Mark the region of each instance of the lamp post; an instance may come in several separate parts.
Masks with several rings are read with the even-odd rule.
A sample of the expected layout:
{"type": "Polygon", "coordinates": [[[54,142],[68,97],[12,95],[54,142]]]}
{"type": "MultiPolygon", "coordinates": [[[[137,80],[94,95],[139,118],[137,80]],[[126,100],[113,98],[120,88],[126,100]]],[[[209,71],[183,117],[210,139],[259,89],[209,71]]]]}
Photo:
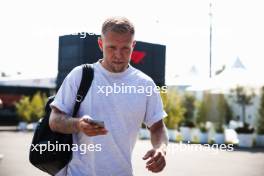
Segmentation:
{"type": "Polygon", "coordinates": [[[209,46],[209,76],[211,79],[212,75],[212,3],[210,3],[209,6],[209,15],[210,21],[210,25],[209,29],[210,27],[209,46]]]}

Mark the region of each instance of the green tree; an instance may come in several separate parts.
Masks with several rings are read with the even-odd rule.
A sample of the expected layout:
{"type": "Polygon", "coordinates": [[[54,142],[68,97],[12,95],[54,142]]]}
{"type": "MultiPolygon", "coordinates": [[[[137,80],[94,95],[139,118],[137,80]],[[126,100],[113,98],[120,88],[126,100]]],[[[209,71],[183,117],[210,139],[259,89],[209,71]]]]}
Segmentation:
{"type": "Polygon", "coordinates": [[[22,98],[16,103],[15,104],[16,112],[19,118],[21,118],[21,120],[28,122],[30,122],[31,118],[32,108],[31,110],[30,103],[30,97],[28,96],[22,96],[22,98]]]}
{"type": "Polygon", "coordinates": [[[219,112],[215,115],[217,115],[217,120],[214,124],[215,130],[217,133],[223,133],[224,131],[224,124],[228,124],[230,120],[231,120],[233,115],[232,114],[232,110],[227,101],[224,95],[225,94],[218,94],[217,97],[217,112],[219,112]]]}
{"type": "Polygon", "coordinates": [[[181,98],[177,91],[175,90],[168,90],[167,93],[161,93],[162,101],[163,99],[164,108],[168,115],[164,120],[165,125],[170,129],[175,129],[177,128],[179,123],[183,120],[185,111],[185,109],[182,104],[181,98]]]}
{"type": "Polygon", "coordinates": [[[196,119],[196,123],[199,124],[203,124],[209,119],[211,107],[212,107],[212,98],[210,92],[205,91],[203,94],[203,96],[202,100],[198,103],[197,107],[198,107],[196,119]]]}
{"type": "Polygon", "coordinates": [[[239,86],[238,85],[235,89],[231,89],[230,93],[231,98],[233,98],[237,104],[241,106],[242,118],[243,123],[245,123],[246,111],[246,107],[252,105],[253,103],[252,101],[255,96],[255,94],[253,90],[252,89],[248,90],[245,87],[239,86]]]}
{"type": "Polygon", "coordinates": [[[257,129],[257,133],[260,134],[264,134],[264,85],[261,89],[261,95],[260,106],[258,110],[258,118],[257,129]]]}
{"type": "Polygon", "coordinates": [[[45,103],[47,99],[46,95],[44,94],[41,95],[40,92],[38,92],[32,97],[31,104],[32,112],[31,117],[31,121],[34,122],[38,121],[42,116],[43,118],[44,113],[45,113],[44,109],[45,105],[45,103]]]}
{"type": "Polygon", "coordinates": [[[187,124],[189,123],[193,123],[194,114],[195,108],[195,100],[196,102],[195,96],[189,93],[185,93],[183,99],[183,107],[185,108],[184,117],[183,123],[187,124]]]}
{"type": "Polygon", "coordinates": [[[219,94],[218,97],[217,109],[219,114],[219,124],[220,122],[223,126],[224,122],[226,124],[230,123],[228,122],[233,119],[233,114],[232,110],[225,97],[223,94],[219,94]]]}
{"type": "Polygon", "coordinates": [[[46,95],[44,94],[41,95],[40,92],[35,93],[32,98],[28,96],[22,96],[22,97],[15,105],[17,115],[23,120],[27,122],[35,122],[39,120],[44,114],[45,103],[47,99],[46,95]]]}

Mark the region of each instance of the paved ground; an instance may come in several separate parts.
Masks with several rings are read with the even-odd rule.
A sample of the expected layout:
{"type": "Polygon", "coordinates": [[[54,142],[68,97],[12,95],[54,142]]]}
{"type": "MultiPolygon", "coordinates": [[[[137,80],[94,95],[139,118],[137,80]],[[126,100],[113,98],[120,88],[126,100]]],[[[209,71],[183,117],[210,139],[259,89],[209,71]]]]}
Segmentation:
{"type": "MultiPolygon", "coordinates": [[[[145,176],[149,175],[162,176],[224,176],[264,176],[264,148],[256,148],[249,150],[236,149],[230,152],[226,151],[212,150],[208,150],[208,147],[203,147],[199,149],[202,151],[195,151],[200,146],[188,145],[189,148],[184,150],[185,145],[181,144],[170,143],[167,158],[167,167],[161,174],[152,174],[145,169],[145,162],[141,159],[144,154],[151,146],[149,140],[139,140],[135,148],[133,158],[134,171],[136,176],[145,176]]],[[[0,176],[46,176],[48,175],[33,167],[28,160],[28,146],[31,140],[32,132],[12,132],[0,131],[0,154],[4,155],[3,159],[0,159],[0,176]]]]}

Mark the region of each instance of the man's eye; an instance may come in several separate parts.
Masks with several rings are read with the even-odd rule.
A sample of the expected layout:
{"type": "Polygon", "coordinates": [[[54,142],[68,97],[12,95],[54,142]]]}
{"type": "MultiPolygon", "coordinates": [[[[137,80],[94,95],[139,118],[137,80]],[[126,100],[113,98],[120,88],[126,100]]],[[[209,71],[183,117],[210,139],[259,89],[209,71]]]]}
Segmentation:
{"type": "Polygon", "coordinates": [[[129,51],[129,48],[123,48],[124,51],[129,51]]]}

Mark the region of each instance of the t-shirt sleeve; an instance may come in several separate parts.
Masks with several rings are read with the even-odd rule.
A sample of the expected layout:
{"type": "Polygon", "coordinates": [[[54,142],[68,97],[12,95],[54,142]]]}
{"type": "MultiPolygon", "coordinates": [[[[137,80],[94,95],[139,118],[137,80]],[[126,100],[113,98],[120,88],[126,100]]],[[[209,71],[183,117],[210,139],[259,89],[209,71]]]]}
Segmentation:
{"type": "Polygon", "coordinates": [[[152,89],[151,93],[150,93],[146,95],[147,97],[146,113],[145,114],[144,123],[149,127],[150,127],[155,123],[164,118],[168,115],[167,114],[163,109],[163,105],[161,97],[159,91],[155,88],[157,88],[154,82],[152,81],[151,81],[147,84],[149,85],[145,88],[147,89],[151,88],[152,89]]]}
{"type": "Polygon", "coordinates": [[[72,115],[76,97],[77,91],[81,80],[82,72],[82,67],[78,66],[79,67],[76,67],[67,75],[59,89],[56,95],[54,100],[50,105],[51,107],[54,106],[65,113],[70,116],[72,115]]]}

